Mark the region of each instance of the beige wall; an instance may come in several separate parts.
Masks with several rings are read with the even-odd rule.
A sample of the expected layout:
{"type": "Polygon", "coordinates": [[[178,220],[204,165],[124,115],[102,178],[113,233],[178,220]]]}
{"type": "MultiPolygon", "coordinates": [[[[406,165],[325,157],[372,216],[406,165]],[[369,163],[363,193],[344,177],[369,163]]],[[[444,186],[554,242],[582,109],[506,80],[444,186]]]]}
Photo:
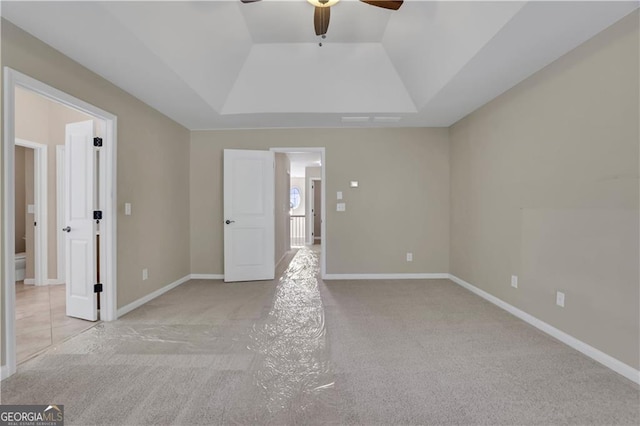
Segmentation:
{"type": "Polygon", "coordinates": [[[6,21],[2,21],[2,66],[8,66],[116,115],[118,119],[117,175],[118,213],[118,297],[117,306],[121,307],[189,274],[190,270],[189,219],[189,131],[107,81],[6,21]],[[124,217],[123,202],[132,202],[134,214],[124,217]],[[142,281],[141,270],[149,267],[149,280],[142,281]]]}
{"type": "Polygon", "coordinates": [[[289,201],[290,177],[290,163],[286,154],[282,153],[275,153],[275,251],[275,263],[279,262],[290,249],[290,237],[289,230],[290,226],[289,201]]]}
{"type": "Polygon", "coordinates": [[[620,360],[637,369],[640,365],[638,210],[639,108],[638,57],[638,13],[634,13],[464,119],[451,128],[451,273],[620,360]],[[555,305],[556,290],[566,294],[566,308],[560,308],[555,305]],[[519,289],[510,288],[511,274],[519,275],[519,289]]]}
{"type": "Polygon", "coordinates": [[[293,129],[278,130],[194,131],[191,137],[191,265],[193,273],[223,274],[222,153],[224,148],[265,150],[274,147],[326,147],[327,223],[327,273],[448,273],[449,211],[449,154],[447,129],[293,129]],[[335,191],[344,191],[345,213],[336,212],[335,191]],[[414,252],[414,261],[407,264],[405,257],[407,251],[414,252]],[[349,188],[349,180],[360,180],[359,189],[349,188]]]}
{"type": "Polygon", "coordinates": [[[24,238],[26,234],[25,222],[26,218],[26,202],[25,161],[25,148],[20,146],[15,146],[15,186],[15,245],[14,249],[15,253],[23,253],[26,249],[26,239],[24,238]]]}
{"type": "MultiPolygon", "coordinates": [[[[47,145],[47,245],[47,279],[54,279],[58,278],[57,267],[58,248],[57,244],[58,234],[57,211],[57,180],[56,145],[65,145],[65,124],[82,121],[92,120],[92,117],[47,99],[31,91],[18,88],[15,95],[15,132],[16,138],[47,145]]],[[[33,278],[34,262],[33,252],[27,252],[27,278],[33,278]]],[[[95,120],[97,130],[99,120],[95,120]]],[[[33,248],[33,240],[28,242],[33,248]]],[[[29,238],[34,238],[31,232],[29,238]]],[[[33,220],[32,214],[29,221],[33,220]]]]}

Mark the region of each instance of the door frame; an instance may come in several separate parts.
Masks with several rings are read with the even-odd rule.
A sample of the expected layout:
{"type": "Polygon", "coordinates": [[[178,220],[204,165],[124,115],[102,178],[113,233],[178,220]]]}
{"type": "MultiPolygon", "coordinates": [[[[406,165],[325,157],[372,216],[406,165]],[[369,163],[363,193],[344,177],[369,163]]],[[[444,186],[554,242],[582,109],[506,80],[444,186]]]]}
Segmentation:
{"type": "Polygon", "coordinates": [[[326,234],[327,225],[326,216],[326,157],[325,147],[274,147],[269,149],[275,152],[284,153],[307,152],[312,152],[319,153],[321,157],[321,179],[323,183],[321,190],[321,247],[320,270],[321,279],[325,279],[326,273],[327,243],[326,234]]]}
{"type": "MultiPolygon", "coordinates": [[[[37,224],[34,230],[34,283],[29,283],[38,286],[48,285],[48,189],[47,185],[48,167],[48,154],[47,145],[24,140],[19,138],[15,138],[15,145],[34,150],[34,198],[33,202],[35,207],[34,216],[34,220],[37,224]]],[[[15,212],[14,214],[14,233],[15,231],[15,212]]],[[[15,158],[14,160],[14,177],[15,175],[15,158]]],[[[15,208],[15,197],[14,199],[14,210],[15,208]]]]}
{"type": "MultiPolygon", "coordinates": [[[[65,145],[56,145],[56,193],[57,239],[57,278],[55,281],[56,284],[65,284],[65,258],[65,233],[62,229],[66,226],[64,217],[65,211],[66,189],[64,183],[64,179],[66,171],[65,154],[65,145]]],[[[54,280],[50,280],[50,284],[54,280]]]]}
{"type": "MultiPolygon", "coordinates": [[[[4,117],[4,141],[15,141],[15,91],[16,87],[32,91],[48,99],[97,118],[104,123],[103,146],[101,151],[99,172],[100,190],[100,204],[104,213],[101,223],[100,256],[100,269],[104,291],[101,296],[101,305],[100,320],[111,321],[117,319],[117,258],[116,254],[117,240],[117,200],[116,196],[117,180],[116,156],[117,152],[117,117],[110,113],[15,70],[9,67],[4,67],[3,95],[4,117]]],[[[4,190],[3,251],[3,322],[2,345],[5,363],[0,370],[2,379],[16,373],[15,308],[15,261],[14,250],[8,250],[15,242],[14,143],[4,143],[3,152],[4,190]]]]}
{"type": "MultiPolygon", "coordinates": [[[[309,178],[309,187],[307,190],[311,196],[308,197],[309,203],[309,210],[308,217],[311,224],[307,229],[306,241],[308,245],[315,245],[315,220],[313,214],[315,210],[315,182],[322,182],[322,178],[309,178]]],[[[322,192],[324,191],[324,185],[321,185],[321,212],[324,207],[323,204],[322,192]]],[[[322,226],[323,221],[321,216],[321,234],[320,241],[322,242],[323,231],[322,226]]]]}

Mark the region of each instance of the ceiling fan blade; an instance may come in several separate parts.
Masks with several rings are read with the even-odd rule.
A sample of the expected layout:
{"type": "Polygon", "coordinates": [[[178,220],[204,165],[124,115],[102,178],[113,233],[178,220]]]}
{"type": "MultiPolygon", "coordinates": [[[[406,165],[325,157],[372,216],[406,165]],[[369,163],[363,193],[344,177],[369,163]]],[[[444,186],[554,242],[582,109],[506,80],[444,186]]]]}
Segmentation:
{"type": "Polygon", "coordinates": [[[397,10],[403,5],[403,0],[359,0],[365,3],[371,5],[386,9],[393,10],[397,10]]]}
{"type": "Polygon", "coordinates": [[[251,3],[260,1],[262,0],[241,0],[242,3],[251,3]]]}
{"type": "Polygon", "coordinates": [[[330,17],[330,7],[316,7],[314,14],[314,23],[316,35],[320,36],[326,34],[329,25],[330,17]]]}

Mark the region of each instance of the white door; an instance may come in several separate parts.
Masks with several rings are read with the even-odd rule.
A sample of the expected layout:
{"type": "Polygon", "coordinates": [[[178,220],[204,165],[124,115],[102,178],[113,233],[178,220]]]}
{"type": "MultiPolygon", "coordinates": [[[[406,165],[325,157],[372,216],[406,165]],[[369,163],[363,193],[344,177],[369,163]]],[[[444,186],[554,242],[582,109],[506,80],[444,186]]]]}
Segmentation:
{"type": "Polygon", "coordinates": [[[274,230],[275,226],[274,205],[274,174],[275,160],[274,153],[269,151],[224,150],[224,278],[225,282],[264,280],[274,279],[275,269],[274,249],[275,243],[274,230]]]}
{"type": "Polygon", "coordinates": [[[65,177],[66,200],[65,213],[65,243],[66,311],[67,315],[92,321],[97,320],[97,299],[93,289],[96,282],[95,254],[95,223],[93,219],[94,199],[94,190],[95,152],[93,144],[94,130],[94,125],[93,121],[66,124],[65,157],[66,172],[65,177]]]}

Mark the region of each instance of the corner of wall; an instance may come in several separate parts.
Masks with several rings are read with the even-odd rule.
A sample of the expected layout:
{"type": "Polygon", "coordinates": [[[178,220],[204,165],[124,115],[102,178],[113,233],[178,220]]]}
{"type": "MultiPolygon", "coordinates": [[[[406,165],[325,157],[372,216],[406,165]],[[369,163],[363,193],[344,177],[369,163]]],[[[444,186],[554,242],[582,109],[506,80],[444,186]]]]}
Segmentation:
{"type": "MultiPolygon", "coordinates": [[[[4,103],[4,66],[2,58],[2,28],[4,20],[1,13],[2,3],[0,1],[0,176],[3,176],[2,180],[4,181],[4,103]]],[[[4,222],[4,195],[1,201],[2,208],[0,210],[0,276],[4,282],[4,247],[5,241],[3,224],[4,222]]],[[[0,342],[4,342],[5,337],[4,322],[3,318],[4,312],[4,303],[5,299],[4,290],[4,286],[0,284],[0,342]]],[[[5,362],[5,345],[0,345],[0,363],[4,368],[5,362]]],[[[0,194],[4,194],[4,189],[0,187],[0,194]]]]}

